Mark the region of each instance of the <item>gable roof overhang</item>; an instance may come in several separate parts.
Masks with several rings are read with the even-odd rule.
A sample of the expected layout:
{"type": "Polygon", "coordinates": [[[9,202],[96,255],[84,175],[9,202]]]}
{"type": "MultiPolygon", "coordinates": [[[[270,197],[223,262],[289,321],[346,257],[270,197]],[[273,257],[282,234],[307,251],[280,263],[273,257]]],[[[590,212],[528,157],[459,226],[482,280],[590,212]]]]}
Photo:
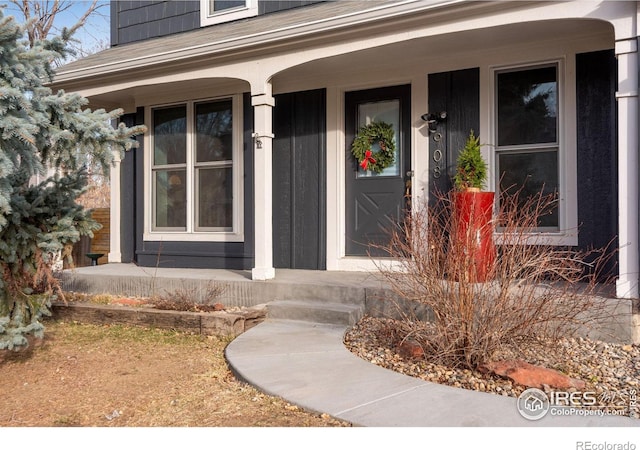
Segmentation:
{"type": "Polygon", "coordinates": [[[60,68],[56,75],[56,84],[76,81],[159,66],[180,65],[195,59],[218,58],[256,54],[294,42],[298,44],[323,36],[336,38],[340,34],[358,32],[353,28],[382,21],[386,22],[421,11],[438,9],[466,2],[462,0],[361,0],[357,1],[332,1],[229,23],[206,27],[191,31],[113,47],[70,63],[60,68]]]}
{"type": "MultiPolygon", "coordinates": [[[[616,35],[627,34],[635,36],[635,21],[629,22],[629,16],[636,13],[635,2],[495,2],[481,2],[458,0],[356,0],[344,2],[328,2],[149,40],[114,47],[63,66],[58,70],[52,88],[82,93],[85,97],[105,97],[106,93],[117,93],[143,86],[172,83],[201,83],[215,84],[244,83],[245,91],[259,92],[262,84],[291,68],[314,64],[329,58],[339,59],[358,54],[366,55],[386,47],[389,55],[399,54],[398,50],[407,42],[423,42],[442,43],[444,39],[457,40],[459,45],[478,46],[492,36],[493,41],[517,35],[522,39],[539,32],[526,25],[535,22],[548,21],[549,36],[562,32],[576,32],[580,27],[574,19],[594,19],[615,24],[616,35]],[[501,35],[492,32],[499,28],[506,32],[501,35]],[[574,27],[567,27],[571,19],[574,27]]],[[[123,100],[116,95],[111,95],[115,105],[123,100]]]]}

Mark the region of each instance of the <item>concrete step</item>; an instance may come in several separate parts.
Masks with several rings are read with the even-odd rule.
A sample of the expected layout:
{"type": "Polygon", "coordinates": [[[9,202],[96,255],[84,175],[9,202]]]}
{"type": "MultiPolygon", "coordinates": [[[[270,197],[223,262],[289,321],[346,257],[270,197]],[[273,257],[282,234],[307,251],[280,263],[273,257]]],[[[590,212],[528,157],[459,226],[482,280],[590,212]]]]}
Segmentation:
{"type": "Polygon", "coordinates": [[[309,300],[276,300],[267,304],[267,317],[271,319],[280,319],[302,321],[317,323],[343,325],[353,325],[364,316],[364,305],[360,305],[339,303],[330,303],[325,301],[309,300]]]}

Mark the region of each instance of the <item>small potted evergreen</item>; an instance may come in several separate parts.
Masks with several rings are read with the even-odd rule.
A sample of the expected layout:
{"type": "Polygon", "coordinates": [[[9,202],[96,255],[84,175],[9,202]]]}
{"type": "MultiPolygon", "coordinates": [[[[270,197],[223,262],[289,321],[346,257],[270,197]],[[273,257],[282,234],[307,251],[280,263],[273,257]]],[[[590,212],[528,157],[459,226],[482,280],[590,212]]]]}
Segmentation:
{"type": "Polygon", "coordinates": [[[461,252],[459,256],[465,260],[463,273],[457,274],[459,278],[463,276],[468,282],[485,282],[492,276],[496,253],[493,237],[494,228],[493,223],[494,192],[482,191],[487,181],[487,165],[482,156],[479,140],[471,130],[464,147],[458,156],[456,170],[454,178],[453,208],[454,218],[453,229],[455,238],[454,246],[461,252]]]}
{"type": "Polygon", "coordinates": [[[457,162],[456,173],[454,177],[454,182],[455,188],[459,191],[480,192],[486,182],[487,176],[487,165],[482,157],[480,149],[479,137],[476,137],[473,130],[471,130],[464,147],[458,157],[457,162]]]}

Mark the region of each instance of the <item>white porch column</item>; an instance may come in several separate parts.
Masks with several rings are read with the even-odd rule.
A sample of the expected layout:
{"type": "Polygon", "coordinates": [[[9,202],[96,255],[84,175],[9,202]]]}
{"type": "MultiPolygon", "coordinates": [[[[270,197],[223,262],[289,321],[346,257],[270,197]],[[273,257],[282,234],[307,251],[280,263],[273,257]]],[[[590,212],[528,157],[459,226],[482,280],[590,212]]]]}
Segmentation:
{"type": "Polygon", "coordinates": [[[122,258],[121,253],[120,225],[121,209],[121,191],[120,187],[121,179],[121,158],[119,150],[113,150],[113,163],[110,169],[110,250],[108,256],[108,263],[120,263],[122,258]]]}
{"type": "Polygon", "coordinates": [[[639,296],[639,287],[640,257],[639,218],[638,209],[640,205],[639,198],[638,119],[638,47],[636,38],[617,41],[615,48],[618,64],[618,89],[616,94],[618,113],[618,170],[619,250],[619,275],[616,286],[616,295],[621,298],[635,298],[639,296]]]}
{"type": "Polygon", "coordinates": [[[255,265],[252,271],[252,280],[267,280],[275,277],[275,271],[273,265],[272,206],[272,140],[274,136],[272,132],[272,110],[275,104],[270,83],[265,83],[265,92],[252,96],[252,105],[254,109],[254,183],[255,206],[254,210],[255,246],[255,265]]]}

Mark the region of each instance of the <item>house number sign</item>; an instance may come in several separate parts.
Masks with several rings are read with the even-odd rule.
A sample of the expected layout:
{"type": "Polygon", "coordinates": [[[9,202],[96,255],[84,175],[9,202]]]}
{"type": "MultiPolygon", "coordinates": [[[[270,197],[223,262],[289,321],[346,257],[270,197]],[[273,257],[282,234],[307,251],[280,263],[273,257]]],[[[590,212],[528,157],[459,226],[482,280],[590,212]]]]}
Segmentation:
{"type": "MultiPolygon", "coordinates": [[[[440,178],[442,169],[441,164],[443,157],[442,149],[438,148],[433,152],[432,158],[435,163],[433,169],[433,175],[436,179],[440,178]]],[[[433,136],[434,141],[439,145],[442,139],[442,133],[436,132],[433,136]]]]}

